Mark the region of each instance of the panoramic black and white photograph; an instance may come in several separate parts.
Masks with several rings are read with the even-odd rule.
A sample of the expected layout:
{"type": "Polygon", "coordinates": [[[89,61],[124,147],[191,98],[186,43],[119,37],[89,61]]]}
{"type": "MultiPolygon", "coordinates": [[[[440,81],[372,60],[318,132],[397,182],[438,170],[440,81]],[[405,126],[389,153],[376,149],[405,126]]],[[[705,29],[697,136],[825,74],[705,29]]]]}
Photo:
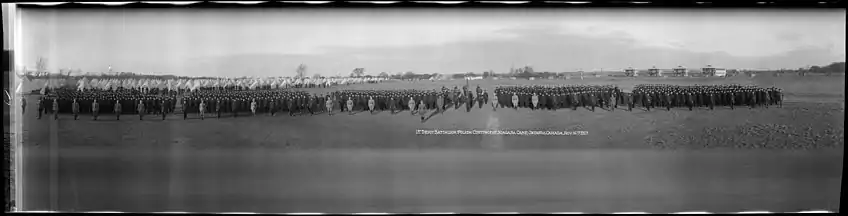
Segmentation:
{"type": "Polygon", "coordinates": [[[18,6],[12,9],[4,2],[4,28],[15,33],[4,43],[14,56],[6,85],[6,147],[14,156],[13,208],[17,211],[113,212],[398,213],[539,213],[572,212],[589,213],[764,212],[839,211],[844,149],[846,9],[790,9],[554,8],[550,9],[324,8],[120,8],[71,9],[18,6]]]}

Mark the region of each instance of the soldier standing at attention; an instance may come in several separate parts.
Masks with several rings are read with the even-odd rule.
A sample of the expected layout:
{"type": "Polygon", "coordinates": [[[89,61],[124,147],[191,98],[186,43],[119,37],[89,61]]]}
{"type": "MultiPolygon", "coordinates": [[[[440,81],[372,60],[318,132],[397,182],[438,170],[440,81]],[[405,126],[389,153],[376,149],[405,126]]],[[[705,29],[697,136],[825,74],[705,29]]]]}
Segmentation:
{"type": "Polygon", "coordinates": [[[215,104],[216,116],[216,118],[220,119],[221,113],[221,101],[222,100],[218,99],[215,104]]]}
{"type": "Polygon", "coordinates": [[[294,111],[293,113],[294,107],[294,102],[293,98],[290,97],[292,96],[287,96],[287,98],[286,100],[288,112],[290,116],[294,116],[294,111]]]}
{"type": "Polygon", "coordinates": [[[120,120],[120,115],[122,111],[121,102],[116,100],[116,102],[113,109],[114,109],[113,111],[116,115],[116,119],[119,120],[120,120]]]}
{"type": "Polygon", "coordinates": [[[672,97],[670,92],[666,91],[665,94],[665,100],[664,102],[667,108],[667,111],[671,111],[670,110],[672,106],[672,101],[671,99],[672,97]]]}
{"type": "Polygon", "coordinates": [[[334,105],[332,98],[329,96],[327,96],[325,103],[325,105],[328,115],[332,115],[333,103],[334,105]]]}
{"type": "Polygon", "coordinates": [[[598,101],[596,96],[596,92],[593,91],[589,93],[589,101],[591,108],[591,109],[594,113],[595,110],[595,108],[597,101],[598,101]]]}
{"type": "Polygon", "coordinates": [[[45,111],[45,104],[44,100],[46,100],[42,97],[40,97],[37,102],[37,118],[40,119],[42,118],[42,114],[47,111],[45,111]]]}
{"type": "Polygon", "coordinates": [[[353,109],[354,103],[352,99],[353,98],[349,96],[347,101],[346,104],[347,112],[348,110],[350,116],[351,115],[353,114],[353,109]]]}
{"type": "Polygon", "coordinates": [[[95,99],[92,103],[92,109],[93,119],[96,121],[99,115],[100,106],[97,100],[95,99]]]}
{"type": "Polygon", "coordinates": [[[714,110],[715,100],[716,96],[714,91],[710,91],[709,94],[709,104],[710,110],[714,110]]]}
{"type": "Polygon", "coordinates": [[[730,90],[729,95],[729,104],[732,110],[736,109],[734,108],[736,99],[736,94],[735,90],[730,90]]]}
{"type": "Polygon", "coordinates": [[[410,111],[410,114],[413,115],[414,115],[415,111],[415,101],[413,97],[411,95],[410,98],[407,104],[410,111]]]}
{"type": "Polygon", "coordinates": [[[512,107],[517,110],[518,109],[519,101],[519,95],[518,97],[517,93],[513,92],[512,99],[511,97],[512,107]]]}
{"type": "Polygon", "coordinates": [[[539,101],[539,97],[537,93],[533,93],[531,97],[531,102],[532,104],[531,109],[533,110],[538,109],[539,101]]]}
{"type": "Polygon", "coordinates": [[[256,114],[257,104],[256,99],[252,99],[252,101],[250,105],[251,112],[254,117],[256,114]]]}
{"type": "Polygon", "coordinates": [[[231,112],[233,113],[233,117],[236,118],[238,113],[238,110],[239,102],[235,97],[232,101],[231,106],[231,112]]]}
{"type": "MultiPolygon", "coordinates": [[[[201,120],[204,120],[205,118],[206,105],[205,100],[201,100],[200,104],[199,105],[199,111],[201,120]]],[[[164,114],[163,116],[163,121],[164,119],[164,114]]]]}
{"type": "Polygon", "coordinates": [[[182,110],[183,108],[183,113],[184,115],[183,116],[185,121],[187,118],[187,116],[189,111],[189,107],[188,103],[189,105],[188,99],[184,100],[183,101],[183,105],[182,110]]]}
{"type": "Polygon", "coordinates": [[[652,107],[652,102],[651,93],[649,92],[645,94],[644,93],[646,102],[645,107],[648,110],[646,111],[650,111],[651,105],[652,107]]]}
{"type": "Polygon", "coordinates": [[[143,116],[145,111],[145,105],[143,101],[141,100],[139,100],[139,102],[137,106],[137,110],[139,117],[140,120],[143,120],[143,116]]]}
{"type": "Polygon", "coordinates": [[[278,106],[276,98],[271,98],[269,103],[268,112],[269,112],[271,116],[276,116],[277,106],[278,106]]]}
{"type": "MultiPolygon", "coordinates": [[[[492,104],[493,111],[496,111],[497,107],[500,103],[499,101],[492,101],[491,106],[492,104]]],[[[494,90],[492,98],[495,100],[499,100],[500,99],[498,94],[496,90],[495,92],[494,90]]]]}
{"type": "Polygon", "coordinates": [[[617,109],[618,101],[616,97],[617,94],[616,93],[612,93],[611,95],[610,93],[610,98],[609,103],[610,101],[610,107],[611,111],[615,111],[613,110],[617,109]]]}
{"type": "Polygon", "coordinates": [[[54,120],[58,120],[58,116],[59,108],[58,103],[56,98],[54,98],[53,101],[52,106],[53,110],[54,120]]]}
{"type": "Polygon", "coordinates": [[[160,113],[162,117],[162,120],[165,120],[167,112],[168,106],[166,104],[166,100],[164,99],[162,99],[160,103],[162,105],[158,108],[160,109],[160,113]]]}
{"type": "Polygon", "coordinates": [[[78,103],[76,98],[73,99],[72,107],[72,111],[74,116],[74,120],[76,120],[78,119],[78,115],[80,110],[79,103],[78,103]]]}
{"type": "Polygon", "coordinates": [[[367,105],[370,113],[373,114],[374,112],[375,107],[376,103],[374,99],[373,100],[373,96],[369,96],[369,98],[367,102],[367,105]]]}
{"type": "Polygon", "coordinates": [[[689,109],[689,111],[692,111],[694,104],[694,97],[692,93],[690,92],[686,92],[686,103],[689,109]]]}
{"type": "Polygon", "coordinates": [[[395,114],[395,112],[398,108],[397,109],[398,102],[395,98],[394,94],[393,96],[392,94],[389,99],[389,108],[391,112],[391,114],[395,114]]]}

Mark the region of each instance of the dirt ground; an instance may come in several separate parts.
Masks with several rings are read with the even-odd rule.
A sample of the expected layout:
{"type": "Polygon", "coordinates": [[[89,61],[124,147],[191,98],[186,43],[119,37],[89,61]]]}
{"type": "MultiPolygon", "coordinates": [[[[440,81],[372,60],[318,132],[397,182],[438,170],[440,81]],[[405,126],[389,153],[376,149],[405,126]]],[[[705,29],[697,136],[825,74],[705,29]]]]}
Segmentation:
{"type": "MultiPolygon", "coordinates": [[[[773,77],[762,76],[753,78],[593,78],[584,80],[474,81],[470,83],[489,89],[499,84],[615,84],[625,88],[641,83],[704,84],[733,83],[782,87],[788,99],[783,108],[694,110],[615,110],[539,111],[483,108],[470,111],[451,110],[422,122],[408,113],[368,113],[327,115],[190,119],[172,116],[167,120],[122,116],[121,122],[108,115],[95,122],[87,116],[74,122],[69,115],[58,120],[36,119],[30,109],[21,124],[24,156],[23,210],[119,211],[256,212],[599,212],[638,211],[657,212],[696,211],[727,212],[762,210],[783,212],[821,209],[838,211],[844,139],[844,76],[773,77]],[[548,136],[415,135],[416,129],[543,130],[588,131],[588,135],[548,136]]],[[[399,82],[339,87],[355,89],[432,88],[461,86],[465,81],[399,82]]],[[[307,89],[317,92],[333,89],[307,89]]]]}

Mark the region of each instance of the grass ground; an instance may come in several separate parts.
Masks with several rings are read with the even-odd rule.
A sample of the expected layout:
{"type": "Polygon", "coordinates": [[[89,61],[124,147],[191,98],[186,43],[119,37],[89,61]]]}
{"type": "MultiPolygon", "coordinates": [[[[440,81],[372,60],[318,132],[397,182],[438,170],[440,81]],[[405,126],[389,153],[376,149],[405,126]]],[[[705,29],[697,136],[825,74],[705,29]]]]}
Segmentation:
{"type": "MultiPolygon", "coordinates": [[[[185,121],[175,115],[166,120],[144,120],[124,116],[120,122],[108,117],[96,122],[88,119],[74,121],[63,115],[59,121],[36,119],[29,110],[21,125],[24,145],[24,209],[147,211],[378,212],[484,212],[507,211],[534,212],[571,211],[594,212],[634,211],[664,212],[683,211],[742,211],[749,210],[794,211],[817,209],[838,210],[844,137],[844,77],[762,77],[698,79],[660,78],[593,78],[584,80],[478,81],[471,83],[489,89],[498,84],[574,84],[578,83],[615,84],[625,87],[641,83],[702,84],[734,83],[781,87],[788,97],[784,108],[755,109],[643,110],[626,111],[584,110],[539,111],[481,108],[468,112],[453,109],[422,122],[408,113],[348,114],[305,116],[247,117],[185,121]],[[416,129],[500,129],[588,131],[582,136],[416,136],[416,129]]],[[[400,82],[339,87],[358,89],[431,88],[461,85],[466,81],[400,82]]],[[[307,89],[318,92],[332,89],[307,89]]]]}

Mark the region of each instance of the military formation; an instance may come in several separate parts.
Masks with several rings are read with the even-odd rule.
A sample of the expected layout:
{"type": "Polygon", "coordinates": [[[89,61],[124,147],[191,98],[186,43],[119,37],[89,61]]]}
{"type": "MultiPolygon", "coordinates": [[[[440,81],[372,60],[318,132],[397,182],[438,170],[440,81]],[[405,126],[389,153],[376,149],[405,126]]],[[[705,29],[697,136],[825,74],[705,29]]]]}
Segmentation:
{"type": "MultiPolygon", "coordinates": [[[[546,85],[498,86],[491,93],[478,85],[473,91],[466,86],[428,90],[405,89],[401,90],[341,90],[320,94],[311,94],[305,91],[290,89],[235,90],[229,89],[205,89],[188,92],[179,97],[180,92],[164,91],[141,91],[132,89],[81,91],[69,89],[57,89],[42,97],[36,102],[38,119],[45,114],[52,114],[54,119],[58,119],[58,113],[72,113],[75,120],[82,114],[90,114],[94,121],[101,115],[113,115],[119,120],[122,115],[137,115],[141,121],[145,116],[152,115],[163,120],[170,114],[181,112],[183,119],[188,119],[189,115],[205,118],[238,117],[243,114],[276,116],[280,111],[290,116],[323,114],[368,112],[373,113],[387,111],[393,113],[408,112],[412,115],[420,114],[422,119],[434,109],[438,114],[452,108],[469,112],[476,106],[479,110],[486,104],[491,104],[493,110],[500,108],[546,110],[569,109],[575,110],[581,107],[593,111],[597,108],[613,111],[621,107],[631,111],[638,106],[647,110],[659,108],[668,110],[679,107],[693,108],[702,107],[713,109],[717,106],[734,108],[742,106],[753,108],[757,107],[782,106],[783,96],[780,89],[737,85],[706,85],[684,86],[660,84],[641,84],[628,93],[613,85],[546,85]]],[[[26,102],[22,101],[22,108],[26,111],[26,102]]]]}
{"type": "Polygon", "coordinates": [[[717,106],[733,108],[746,106],[750,109],[761,107],[769,108],[769,106],[775,106],[782,107],[783,97],[782,90],[774,87],[764,88],[753,86],[747,86],[735,84],[719,85],[706,85],[684,86],[661,84],[644,84],[635,87],[634,92],[638,97],[635,99],[643,105],[647,110],[657,107],[664,108],[667,110],[677,107],[687,107],[690,111],[695,107],[707,107],[712,110],[717,106]]]}
{"type": "Polygon", "coordinates": [[[593,111],[599,107],[613,112],[620,106],[630,111],[638,106],[648,110],[659,107],[668,110],[684,106],[690,110],[697,107],[713,109],[717,106],[728,107],[734,109],[739,106],[746,106],[750,108],[776,106],[781,107],[783,99],[782,91],[776,87],[765,88],[732,84],[726,85],[705,85],[685,86],[662,84],[641,84],[634,87],[632,92],[623,91],[616,86],[608,85],[576,85],[542,86],[538,85],[528,86],[508,86],[496,87],[495,92],[498,106],[502,108],[513,108],[546,109],[553,110],[567,108],[576,110],[579,106],[593,111]]]}
{"type": "Polygon", "coordinates": [[[118,120],[122,114],[139,115],[140,119],[145,115],[155,114],[164,116],[165,114],[174,112],[175,107],[176,95],[168,94],[154,94],[132,89],[125,89],[106,91],[77,91],[69,89],[54,89],[46,95],[41,97],[36,103],[37,109],[37,116],[40,120],[44,114],[52,114],[54,119],[57,118],[59,113],[70,113],[74,115],[74,119],[78,119],[80,114],[91,114],[93,120],[97,120],[101,114],[108,115],[114,115],[118,120]]]}

